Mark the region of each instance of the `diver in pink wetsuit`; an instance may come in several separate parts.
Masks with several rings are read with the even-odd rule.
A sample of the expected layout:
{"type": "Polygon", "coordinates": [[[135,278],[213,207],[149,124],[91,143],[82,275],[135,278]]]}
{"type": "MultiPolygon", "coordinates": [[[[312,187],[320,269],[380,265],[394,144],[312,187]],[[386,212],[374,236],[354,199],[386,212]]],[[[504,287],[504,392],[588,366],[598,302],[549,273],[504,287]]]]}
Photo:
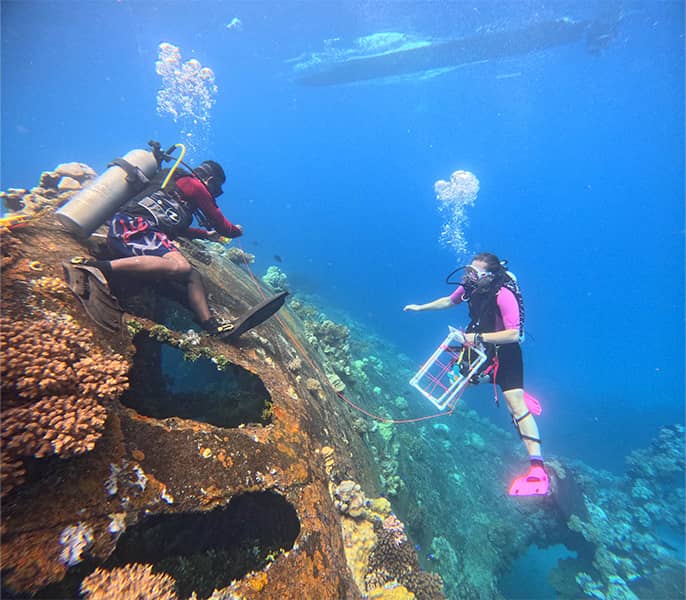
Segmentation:
{"type": "Polygon", "coordinates": [[[523,333],[524,312],[518,285],[495,254],[481,253],[475,256],[465,272],[461,285],[450,295],[422,305],[410,304],[404,307],[404,311],[417,311],[446,309],[468,301],[471,321],[465,334],[467,344],[484,344],[490,360],[486,363],[485,368],[496,361],[497,369],[491,369],[491,378],[501,388],[516,427],[531,459],[529,471],[512,482],[509,491],[510,495],[544,495],[548,493],[549,483],[544,467],[539,432],[535,419],[525,400],[523,381],[523,363],[520,343],[523,333]]]}

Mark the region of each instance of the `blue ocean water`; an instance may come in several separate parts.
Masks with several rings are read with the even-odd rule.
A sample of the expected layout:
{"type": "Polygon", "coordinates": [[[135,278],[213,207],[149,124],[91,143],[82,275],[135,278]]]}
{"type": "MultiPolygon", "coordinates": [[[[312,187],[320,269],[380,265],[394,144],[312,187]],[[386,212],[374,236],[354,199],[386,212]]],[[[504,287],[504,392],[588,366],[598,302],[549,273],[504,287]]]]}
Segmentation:
{"type": "MultiPolygon", "coordinates": [[[[231,220],[244,226],[243,248],[257,254],[256,272],[263,272],[279,256],[292,284],[351,314],[421,363],[445,334],[447,326],[467,323],[466,310],[415,314],[401,312],[404,304],[425,302],[450,293],[444,276],[478,251],[491,251],[508,260],[522,287],[527,310],[526,386],[545,406],[539,423],[547,452],[577,457],[591,465],[620,472],[631,449],[647,445],[661,425],[684,422],[684,13],[683,2],[403,2],[251,2],[11,1],[2,2],[2,187],[33,187],[40,171],[68,161],[86,162],[101,172],[111,159],[156,138],[166,146],[181,140],[181,125],[156,111],[161,80],[154,70],[160,42],[169,42],[214,71],[218,92],[207,137],[188,159],[214,158],[224,165],[229,178],[219,204],[231,220]],[[432,78],[416,76],[340,86],[310,87],[295,82],[294,65],[329,48],[350,48],[358,38],[381,32],[400,32],[420,39],[443,40],[509,30],[561,18],[617,21],[607,47],[591,53],[583,41],[468,65],[432,78]],[[477,200],[467,211],[467,256],[459,256],[439,243],[442,219],[432,185],[460,168],[474,173],[482,183],[477,200]]],[[[482,412],[502,421],[489,405],[482,412]]]]}

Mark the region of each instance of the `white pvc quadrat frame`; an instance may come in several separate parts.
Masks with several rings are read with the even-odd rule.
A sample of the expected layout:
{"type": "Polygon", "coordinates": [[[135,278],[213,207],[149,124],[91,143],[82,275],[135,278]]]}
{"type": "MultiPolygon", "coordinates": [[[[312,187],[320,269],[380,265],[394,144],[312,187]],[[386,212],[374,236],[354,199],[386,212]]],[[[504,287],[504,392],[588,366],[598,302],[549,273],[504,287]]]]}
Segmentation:
{"type": "Polygon", "coordinates": [[[437,408],[442,411],[448,407],[452,407],[462,394],[469,383],[470,379],[475,375],[486,360],[487,356],[479,345],[469,345],[469,369],[465,374],[453,369],[465,345],[465,340],[463,332],[449,326],[449,334],[436,350],[411,379],[409,383],[414,387],[437,408]]]}

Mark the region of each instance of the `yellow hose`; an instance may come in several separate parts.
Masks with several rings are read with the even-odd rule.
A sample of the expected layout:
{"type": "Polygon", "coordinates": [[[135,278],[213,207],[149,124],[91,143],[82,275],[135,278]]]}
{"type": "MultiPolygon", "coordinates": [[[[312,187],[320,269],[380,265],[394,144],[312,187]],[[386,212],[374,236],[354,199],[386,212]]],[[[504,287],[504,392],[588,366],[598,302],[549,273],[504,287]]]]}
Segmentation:
{"type": "Polygon", "coordinates": [[[175,148],[181,148],[181,152],[179,156],[170,170],[163,182],[161,186],[162,190],[166,187],[178,166],[182,161],[184,157],[186,152],[186,148],[184,144],[179,143],[174,145],[175,148]]]}

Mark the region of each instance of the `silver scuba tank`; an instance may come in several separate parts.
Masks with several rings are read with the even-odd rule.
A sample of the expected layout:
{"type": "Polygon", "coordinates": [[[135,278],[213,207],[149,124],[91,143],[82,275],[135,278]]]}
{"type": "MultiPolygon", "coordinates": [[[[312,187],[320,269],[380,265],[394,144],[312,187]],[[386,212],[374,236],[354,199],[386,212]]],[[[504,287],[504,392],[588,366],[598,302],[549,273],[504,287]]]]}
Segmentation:
{"type": "Polygon", "coordinates": [[[87,237],[116,212],[119,207],[134,194],[138,192],[157,171],[159,166],[154,152],[141,149],[137,149],[129,152],[120,159],[113,161],[107,170],[86,187],[75,195],[68,203],[56,211],[56,216],[63,226],[79,237],[87,237]]]}

